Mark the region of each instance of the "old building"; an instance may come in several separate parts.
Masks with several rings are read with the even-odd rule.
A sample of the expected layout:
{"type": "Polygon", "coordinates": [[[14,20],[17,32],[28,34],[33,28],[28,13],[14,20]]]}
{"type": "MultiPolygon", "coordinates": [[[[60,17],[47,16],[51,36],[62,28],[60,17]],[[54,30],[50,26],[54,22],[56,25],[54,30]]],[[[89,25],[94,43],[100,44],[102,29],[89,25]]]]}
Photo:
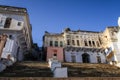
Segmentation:
{"type": "Polygon", "coordinates": [[[25,52],[31,49],[32,41],[32,36],[31,31],[32,33],[32,28],[30,22],[29,23],[29,18],[26,8],[15,7],[9,6],[0,6],[0,59],[4,58],[8,58],[9,57],[13,59],[13,57],[15,61],[18,60],[20,61],[23,60],[24,56],[24,53],[27,53],[25,52]]]}
{"type": "Polygon", "coordinates": [[[106,58],[109,63],[110,61],[110,64],[114,64],[115,65],[120,66],[120,17],[118,20],[118,26],[111,26],[106,28],[103,34],[104,36],[103,35],[104,39],[103,37],[104,42],[105,52],[107,57],[106,58]]]}
{"type": "Polygon", "coordinates": [[[67,28],[63,31],[64,32],[59,34],[45,33],[43,43],[44,43],[44,47],[48,48],[46,49],[47,61],[49,58],[53,58],[51,57],[56,56],[59,61],[58,57],[59,58],[62,57],[64,58],[64,61],[69,62],[73,62],[90,63],[105,63],[106,61],[105,55],[103,50],[105,50],[102,47],[102,43],[101,39],[102,33],[98,32],[89,31],[85,31],[81,30],[75,31],[70,30],[70,28],[67,28]],[[59,51],[56,50],[58,50],[61,49],[61,51],[56,55],[54,54],[59,51]]]}
{"type": "Polygon", "coordinates": [[[45,32],[45,34],[43,40],[44,41],[43,44],[45,50],[46,58],[47,62],[48,60],[48,59],[53,57],[58,59],[59,61],[63,61],[63,54],[64,40],[62,32],[61,34],[57,34],[45,32]]]}
{"type": "Polygon", "coordinates": [[[72,62],[89,63],[108,63],[118,65],[120,62],[120,39],[119,41],[120,33],[120,20],[119,18],[118,23],[119,26],[111,26],[106,28],[105,31],[101,32],[89,31],[82,30],[78,30],[74,31],[69,28],[64,29],[62,33],[57,34],[53,34],[48,32],[45,33],[43,41],[43,46],[46,52],[47,60],[52,57],[56,56],[57,59],[60,57],[63,57],[64,61],[67,62],[72,62]],[[58,49],[62,49],[61,50],[57,55],[54,53],[56,53],[58,49]],[[62,52],[62,56],[61,54],[62,52]],[[59,54],[61,55],[58,55],[59,54]]]}
{"type": "Polygon", "coordinates": [[[102,43],[101,38],[102,34],[101,32],[87,31],[80,30],[76,31],[73,31],[68,28],[64,30],[64,38],[65,42],[64,47],[65,45],[64,49],[65,59],[66,62],[74,62],[89,63],[104,63],[106,62],[105,55],[103,50],[105,50],[102,47],[102,43]]]}

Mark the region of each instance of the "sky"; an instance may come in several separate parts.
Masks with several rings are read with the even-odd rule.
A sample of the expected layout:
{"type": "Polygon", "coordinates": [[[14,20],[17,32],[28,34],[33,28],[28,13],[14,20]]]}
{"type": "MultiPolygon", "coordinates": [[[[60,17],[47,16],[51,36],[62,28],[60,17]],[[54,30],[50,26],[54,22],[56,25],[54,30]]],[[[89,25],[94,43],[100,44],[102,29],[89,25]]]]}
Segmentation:
{"type": "Polygon", "coordinates": [[[45,30],[46,31],[54,33],[61,33],[63,29],[68,27],[72,30],[79,30],[77,29],[92,31],[104,31],[107,26],[117,26],[118,24],[118,18],[120,15],[120,0],[0,0],[0,5],[14,6],[18,7],[22,7],[27,8],[28,14],[29,14],[30,22],[32,25],[32,32],[33,42],[38,44],[40,48],[42,45],[42,38],[44,34],[45,30]]]}

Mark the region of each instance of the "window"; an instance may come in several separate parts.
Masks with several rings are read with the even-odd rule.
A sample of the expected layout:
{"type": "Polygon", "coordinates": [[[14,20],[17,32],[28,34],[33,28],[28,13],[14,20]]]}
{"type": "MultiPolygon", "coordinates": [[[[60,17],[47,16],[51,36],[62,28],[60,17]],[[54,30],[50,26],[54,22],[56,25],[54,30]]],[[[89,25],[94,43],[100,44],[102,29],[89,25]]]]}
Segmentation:
{"type": "Polygon", "coordinates": [[[64,42],[60,41],[60,47],[63,47],[63,43],[64,42]]]}
{"type": "Polygon", "coordinates": [[[53,41],[50,41],[50,46],[53,46],[53,41]]]}
{"type": "Polygon", "coordinates": [[[82,59],[83,63],[90,63],[90,55],[86,53],[83,53],[82,55],[82,59]]]}
{"type": "Polygon", "coordinates": [[[81,45],[80,44],[78,39],[77,42],[77,46],[81,45]]]}
{"type": "Polygon", "coordinates": [[[102,42],[100,38],[99,39],[100,44],[102,44],[102,42]]]}
{"type": "Polygon", "coordinates": [[[75,41],[73,39],[72,41],[72,45],[75,45],[75,41]]]}
{"type": "Polygon", "coordinates": [[[90,40],[89,43],[90,48],[92,45],[90,40]]]}
{"type": "Polygon", "coordinates": [[[17,22],[19,23],[16,25],[21,26],[21,22],[17,22]]]}
{"type": "Polygon", "coordinates": [[[97,59],[98,63],[101,63],[101,57],[99,56],[97,56],[97,59]]]}
{"type": "Polygon", "coordinates": [[[53,56],[54,59],[58,58],[57,57],[57,53],[54,53],[53,56]]]}
{"type": "Polygon", "coordinates": [[[97,46],[100,47],[100,45],[98,41],[97,42],[97,46]]]}
{"type": "Polygon", "coordinates": [[[9,39],[12,39],[14,37],[11,35],[9,35],[9,39]]]}
{"type": "Polygon", "coordinates": [[[84,42],[85,46],[88,46],[86,39],[84,42]]]}
{"type": "Polygon", "coordinates": [[[53,56],[57,56],[56,52],[55,54],[54,52],[53,56]]]}
{"type": "Polygon", "coordinates": [[[67,45],[70,45],[70,40],[67,40],[67,45]]]}
{"type": "Polygon", "coordinates": [[[93,46],[95,47],[95,43],[96,42],[92,41],[93,46]]]}
{"type": "Polygon", "coordinates": [[[111,35],[114,36],[114,32],[111,32],[111,35]]]}
{"type": "Polygon", "coordinates": [[[79,36],[76,36],[76,38],[79,38],[79,36]]]}
{"type": "Polygon", "coordinates": [[[58,41],[55,41],[55,47],[58,47],[58,41]]]}
{"type": "Polygon", "coordinates": [[[6,22],[5,23],[4,28],[9,28],[11,23],[12,18],[6,18],[6,22]]]}

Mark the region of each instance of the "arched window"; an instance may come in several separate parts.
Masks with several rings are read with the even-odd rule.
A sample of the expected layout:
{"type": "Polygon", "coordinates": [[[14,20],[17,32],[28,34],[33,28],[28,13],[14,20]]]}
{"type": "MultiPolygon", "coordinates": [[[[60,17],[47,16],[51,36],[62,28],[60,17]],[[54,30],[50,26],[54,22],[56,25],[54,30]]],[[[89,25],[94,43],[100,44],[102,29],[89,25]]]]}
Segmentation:
{"type": "Polygon", "coordinates": [[[55,41],[55,47],[58,47],[58,41],[55,41]]]}
{"type": "Polygon", "coordinates": [[[12,18],[8,18],[10,17],[6,18],[6,22],[5,23],[4,28],[9,28],[11,23],[12,18]]]}
{"type": "Polygon", "coordinates": [[[82,55],[82,59],[83,63],[90,63],[90,58],[89,54],[85,53],[83,54],[82,55]]]}
{"type": "Polygon", "coordinates": [[[75,45],[75,41],[73,39],[72,41],[72,45],[75,45]]]}
{"type": "Polygon", "coordinates": [[[100,44],[102,44],[102,41],[100,37],[99,40],[100,44]]]}
{"type": "Polygon", "coordinates": [[[70,40],[67,40],[67,45],[70,45],[70,40]]]}
{"type": "Polygon", "coordinates": [[[79,40],[77,40],[77,46],[80,46],[79,40]]]}
{"type": "Polygon", "coordinates": [[[96,42],[92,41],[93,46],[95,47],[95,43],[96,42]]]}
{"type": "Polygon", "coordinates": [[[86,39],[84,42],[85,46],[88,46],[86,39]]]}
{"type": "Polygon", "coordinates": [[[90,40],[89,43],[90,48],[92,45],[90,40]]]}
{"type": "Polygon", "coordinates": [[[97,42],[97,46],[100,47],[100,45],[98,41],[97,42]]]}
{"type": "Polygon", "coordinates": [[[64,42],[60,41],[60,47],[63,47],[63,43],[64,42]]]}
{"type": "Polygon", "coordinates": [[[50,41],[50,46],[53,46],[53,41],[50,41]]]}

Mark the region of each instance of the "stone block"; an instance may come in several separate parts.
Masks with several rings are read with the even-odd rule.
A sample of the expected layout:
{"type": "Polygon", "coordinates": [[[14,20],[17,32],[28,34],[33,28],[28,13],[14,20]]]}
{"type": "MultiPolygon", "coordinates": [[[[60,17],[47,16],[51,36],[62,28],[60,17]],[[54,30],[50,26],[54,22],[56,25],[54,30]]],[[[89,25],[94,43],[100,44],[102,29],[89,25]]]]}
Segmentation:
{"type": "Polygon", "coordinates": [[[67,76],[68,78],[67,67],[61,67],[63,68],[57,67],[56,67],[53,73],[54,73],[54,78],[67,78],[67,76]]]}

